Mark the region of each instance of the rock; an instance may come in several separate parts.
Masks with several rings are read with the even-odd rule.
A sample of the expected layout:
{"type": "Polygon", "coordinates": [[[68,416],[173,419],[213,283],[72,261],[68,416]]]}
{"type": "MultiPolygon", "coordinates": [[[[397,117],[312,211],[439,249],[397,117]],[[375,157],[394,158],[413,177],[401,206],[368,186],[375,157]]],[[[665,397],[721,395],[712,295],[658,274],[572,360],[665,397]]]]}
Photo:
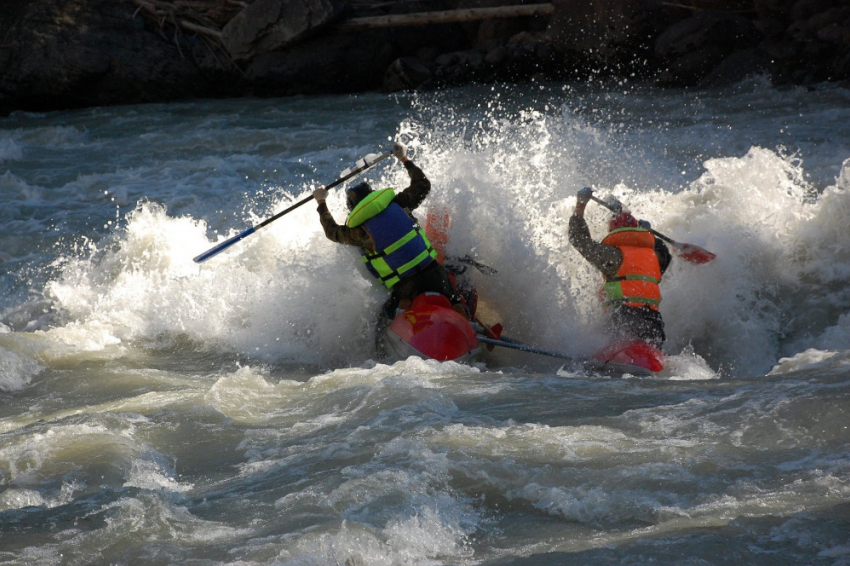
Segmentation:
{"type": "Polygon", "coordinates": [[[484,58],[488,79],[506,82],[514,82],[532,80],[554,79],[561,76],[563,65],[563,59],[548,42],[541,40],[541,34],[522,32],[511,37],[508,43],[491,49],[484,58]]]}
{"type": "Polygon", "coordinates": [[[714,46],[730,52],[735,49],[753,45],[759,40],[754,25],[744,17],[726,12],[704,12],[676,23],[661,34],[655,42],[655,52],[660,56],[666,58],[682,55],[707,46],[714,46]]]}
{"type": "Polygon", "coordinates": [[[820,40],[832,43],[838,43],[842,42],[845,35],[850,29],[850,28],[846,28],[837,24],[833,24],[822,28],[817,31],[816,36],[820,40]]]}
{"type": "Polygon", "coordinates": [[[785,61],[791,60],[796,56],[799,51],[794,43],[783,39],[778,39],[760,42],[759,48],[767,54],[772,60],[785,61]]]}
{"type": "Polygon", "coordinates": [[[224,96],[232,93],[235,71],[222,66],[201,70],[192,55],[208,49],[199,39],[181,34],[158,35],[150,32],[141,16],[134,18],[135,5],[111,0],[29,0],[25,2],[5,2],[0,14],[0,26],[4,37],[0,51],[0,115],[15,109],[35,110],[162,101],[201,96],[224,96]]]}
{"type": "Polygon", "coordinates": [[[758,14],[767,15],[787,15],[791,7],[797,0],[753,0],[753,7],[758,14]]]}
{"type": "Polygon", "coordinates": [[[424,47],[416,51],[416,58],[417,58],[427,63],[432,63],[441,53],[437,47],[429,46],[428,47],[424,47]]]}
{"type": "MultiPolygon", "coordinates": [[[[235,16],[239,1],[222,1],[210,25],[190,31],[175,20],[145,19],[131,0],[0,0],[0,115],[20,109],[41,111],[85,106],[179,100],[183,98],[356,92],[384,88],[391,90],[486,81],[627,77],[638,80],[655,76],[661,86],[712,86],[731,83],[756,72],[770,72],[777,83],[809,84],[850,79],[850,7],[847,0],[702,0],[698,4],[748,9],[739,12],[695,12],[681,6],[694,3],[656,0],[553,0],[556,9],[543,35],[539,27],[543,17],[382,29],[345,33],[333,28],[334,21],[345,14],[346,0],[253,0],[235,16]],[[216,43],[214,25],[225,24],[222,43],[216,43]]],[[[403,13],[435,8],[430,0],[403,2],[350,2],[357,15],[403,13]]],[[[501,5],[503,0],[437,0],[441,9],[501,5]]]]}
{"type": "Polygon", "coordinates": [[[790,15],[793,21],[797,21],[806,20],[817,14],[824,12],[838,5],[838,0],[799,0],[791,6],[790,15]]]}
{"type": "Polygon", "coordinates": [[[474,48],[485,53],[486,53],[502,45],[511,37],[525,30],[523,23],[519,18],[511,18],[509,19],[502,19],[486,20],[480,23],[475,41],[474,48]]]}
{"type": "Polygon", "coordinates": [[[646,77],[655,66],[655,55],[650,51],[655,38],[665,29],[691,12],[669,6],[673,3],[656,0],[552,0],[555,9],[546,32],[546,39],[559,55],[562,66],[557,75],[564,77],[593,76],[598,78],[600,73],[611,75],[621,74],[632,77],[646,77]]]}
{"type": "Polygon", "coordinates": [[[754,76],[773,76],[774,70],[771,57],[759,48],[734,52],[726,58],[706,76],[699,82],[699,86],[705,88],[713,88],[734,85],[754,76]]]}
{"type": "Polygon", "coordinates": [[[808,30],[812,33],[819,39],[829,42],[838,43],[842,42],[845,30],[850,26],[850,7],[842,7],[830,9],[814,16],[807,21],[808,30]]]}
{"type": "Polygon", "coordinates": [[[435,76],[441,83],[448,85],[462,84],[482,79],[486,71],[483,55],[480,52],[473,50],[467,51],[457,51],[440,55],[434,62],[436,67],[435,76]]]}
{"type": "MultiPolygon", "coordinates": [[[[837,80],[843,80],[850,83],[850,59],[850,50],[847,50],[842,57],[839,58],[834,65],[833,72],[837,80]]],[[[847,84],[845,88],[850,88],[850,84],[847,84]]]]}
{"type": "Polygon", "coordinates": [[[697,84],[713,69],[736,50],[749,49],[755,46],[761,38],[752,22],[741,16],[725,12],[703,12],[675,24],[663,32],[655,42],[655,53],[666,68],[658,77],[658,83],[665,86],[692,86],[697,84]]]}
{"type": "Polygon", "coordinates": [[[486,54],[485,58],[485,62],[488,64],[496,67],[502,65],[508,56],[508,49],[505,45],[501,45],[492,49],[486,54]]]}
{"type": "Polygon", "coordinates": [[[386,92],[395,92],[415,89],[426,84],[432,80],[433,76],[433,72],[425,63],[418,59],[410,57],[398,58],[388,67],[383,80],[383,90],[386,92]]]}
{"type": "Polygon", "coordinates": [[[556,10],[550,21],[548,33],[556,47],[566,50],[585,50],[589,48],[598,47],[600,43],[615,42],[623,42],[629,33],[629,23],[636,11],[631,7],[639,3],[626,0],[552,0],[556,10]]]}
{"type": "Polygon", "coordinates": [[[453,67],[465,69],[471,71],[480,69],[483,63],[483,55],[479,52],[472,49],[467,51],[459,51],[443,54],[436,58],[434,62],[439,68],[449,68],[453,67]]]}
{"type": "Polygon", "coordinates": [[[255,0],[234,17],[223,29],[221,39],[229,54],[236,60],[248,60],[262,54],[276,50],[304,39],[316,33],[342,15],[344,7],[341,3],[330,0],[255,0]]]}
{"type": "Polygon", "coordinates": [[[394,50],[383,34],[377,33],[365,37],[339,34],[312,38],[284,50],[271,52],[257,57],[245,70],[244,79],[252,94],[263,96],[278,96],[294,94],[363,92],[380,88],[386,69],[396,57],[394,50]]]}
{"type": "Polygon", "coordinates": [[[756,29],[762,36],[774,38],[782,36],[786,30],[787,26],[781,19],[772,17],[765,17],[753,21],[753,24],[756,29]]]}

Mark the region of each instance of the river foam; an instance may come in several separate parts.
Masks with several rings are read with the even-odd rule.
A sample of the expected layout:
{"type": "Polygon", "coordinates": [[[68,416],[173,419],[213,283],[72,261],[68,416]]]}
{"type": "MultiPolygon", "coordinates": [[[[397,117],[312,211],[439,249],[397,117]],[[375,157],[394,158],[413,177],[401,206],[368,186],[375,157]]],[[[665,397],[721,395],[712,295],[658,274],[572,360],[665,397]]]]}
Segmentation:
{"type": "MultiPolygon", "coordinates": [[[[599,195],[613,194],[664,235],[711,250],[719,259],[699,266],[675,258],[663,285],[668,354],[693,351],[716,372],[740,375],[768,371],[779,358],[812,348],[844,350],[850,345],[846,321],[850,306],[847,217],[850,207],[850,166],[845,161],[833,183],[814,186],[804,158],[781,147],[750,145],[742,154],[705,158],[679,172],[673,141],[684,142],[690,160],[704,130],[687,131],[671,117],[657,125],[651,115],[657,108],[630,115],[614,110],[621,96],[596,97],[567,90],[547,93],[544,101],[516,101],[495,90],[475,106],[446,97],[420,98],[385,137],[401,137],[434,185],[419,214],[444,208],[451,213],[449,255],[470,255],[499,272],[492,278],[470,269],[469,276],[478,288],[487,322],[501,321],[512,338],[585,357],[604,343],[596,295],[599,277],[566,241],[566,226],[578,188],[592,185],[599,195]]],[[[239,117],[225,113],[220,118],[206,117],[194,129],[180,125],[184,140],[169,140],[175,151],[161,162],[164,167],[144,166],[100,173],[73,181],[74,191],[100,187],[109,178],[106,201],[113,212],[97,234],[64,247],[43,287],[52,314],[30,326],[69,348],[96,351],[138,341],[164,345],[187,338],[200,349],[215,349],[269,361],[331,365],[360,364],[374,356],[372,333],[385,292],[365,277],[354,249],[330,243],[323,235],[312,205],[307,204],[199,266],[190,258],[309,194],[314,187],[333,178],[341,162],[380,149],[381,141],[302,153],[274,153],[289,144],[312,147],[267,116],[256,116],[226,139],[218,128],[231,127],[239,117]],[[144,185],[154,199],[134,199],[144,185]],[[167,197],[169,186],[181,195],[167,197]]],[[[51,147],[87,143],[93,133],[80,127],[66,126],[15,134],[14,138],[51,147]]],[[[376,186],[406,187],[405,171],[390,159],[364,176],[376,186]]],[[[606,212],[592,204],[586,214],[595,238],[603,236],[606,212]]],[[[327,146],[338,133],[312,127],[316,147],[327,146]]],[[[335,190],[328,203],[338,221],[346,215],[342,197],[335,190]]],[[[494,355],[503,364],[521,363],[522,355],[503,351],[494,355]]],[[[747,136],[726,132],[740,147],[747,136]]]]}

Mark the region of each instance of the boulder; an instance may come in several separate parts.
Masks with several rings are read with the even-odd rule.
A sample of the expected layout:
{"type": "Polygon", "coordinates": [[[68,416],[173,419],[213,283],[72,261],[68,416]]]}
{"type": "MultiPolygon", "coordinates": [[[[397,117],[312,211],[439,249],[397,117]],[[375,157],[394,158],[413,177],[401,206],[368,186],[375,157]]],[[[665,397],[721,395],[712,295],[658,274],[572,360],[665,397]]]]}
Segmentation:
{"type": "Polygon", "coordinates": [[[706,76],[698,82],[700,87],[705,88],[730,86],[741,82],[748,78],[759,76],[773,77],[774,73],[774,67],[771,57],[759,48],[734,52],[726,58],[706,76]]]}
{"type": "Polygon", "coordinates": [[[386,92],[395,92],[415,89],[430,82],[433,77],[433,73],[430,67],[422,61],[413,57],[403,57],[395,60],[388,68],[384,76],[383,83],[383,90],[386,92]]]}
{"type": "Polygon", "coordinates": [[[808,30],[821,40],[836,43],[841,43],[843,39],[845,31],[850,27],[850,7],[840,7],[831,9],[811,17],[807,22],[808,30]]]}
{"type": "Polygon", "coordinates": [[[546,33],[548,41],[559,51],[579,51],[598,50],[605,47],[632,45],[645,40],[648,34],[656,35],[667,25],[680,18],[676,17],[674,11],[663,7],[662,3],[654,0],[551,0],[556,10],[551,17],[546,33]]]}
{"type": "Polygon", "coordinates": [[[343,14],[345,5],[335,0],[255,0],[238,14],[223,28],[221,38],[223,44],[231,56],[236,60],[248,60],[263,54],[277,50],[309,37],[337,19],[343,14]]]}
{"type": "Polygon", "coordinates": [[[826,11],[838,5],[840,0],[799,0],[793,4],[790,10],[791,18],[796,21],[806,20],[818,14],[826,11]]]}
{"type": "Polygon", "coordinates": [[[278,96],[296,94],[360,92],[379,89],[386,69],[397,56],[392,46],[381,33],[373,33],[366,37],[339,34],[312,38],[283,50],[274,51],[258,56],[246,68],[244,78],[250,93],[261,96],[278,96]]]}
{"type": "Polygon", "coordinates": [[[753,0],[753,7],[758,14],[764,16],[786,16],[796,0],[753,0]]]}
{"type": "Polygon", "coordinates": [[[435,77],[442,85],[456,85],[485,79],[488,69],[485,63],[483,54],[475,50],[458,51],[442,54],[434,60],[435,69],[435,77]]]}
{"type": "Polygon", "coordinates": [[[666,86],[694,86],[735,51],[750,49],[756,46],[762,38],[751,21],[739,15],[726,12],[702,12],[673,25],[662,33],[655,42],[655,52],[664,69],[659,75],[657,83],[666,86]]]}
{"type": "Polygon", "coordinates": [[[562,66],[558,74],[562,76],[599,76],[599,74],[645,77],[651,73],[655,66],[655,55],[651,52],[654,40],[665,28],[691,14],[674,3],[657,0],[552,0],[555,8],[545,35],[546,41],[558,52],[562,66]]]}
{"type": "Polygon", "coordinates": [[[221,96],[230,94],[233,74],[224,67],[201,69],[193,58],[198,54],[209,52],[200,39],[181,34],[159,35],[148,30],[142,16],[133,17],[136,8],[132,3],[109,0],[29,0],[25,2],[5,2],[0,14],[0,27],[3,31],[3,40],[0,44],[0,115],[15,109],[36,110],[161,101],[200,96],[221,96]]]}
{"type": "Polygon", "coordinates": [[[482,21],[479,26],[475,40],[474,47],[478,50],[485,53],[505,44],[508,39],[520,32],[525,31],[526,27],[521,19],[517,18],[511,18],[509,19],[495,19],[482,21]]]}

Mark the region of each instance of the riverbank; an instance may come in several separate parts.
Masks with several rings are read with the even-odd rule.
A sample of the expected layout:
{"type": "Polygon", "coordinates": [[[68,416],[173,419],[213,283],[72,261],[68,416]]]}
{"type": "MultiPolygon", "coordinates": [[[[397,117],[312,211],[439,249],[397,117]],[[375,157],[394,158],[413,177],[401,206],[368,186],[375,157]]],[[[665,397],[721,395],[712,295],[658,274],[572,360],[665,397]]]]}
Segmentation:
{"type": "Polygon", "coordinates": [[[62,0],[34,0],[8,5],[0,15],[0,116],[16,110],[40,111],[91,106],[171,101],[190,98],[255,97],[440,88],[473,82],[610,79],[649,82],[666,87],[715,87],[737,82],[752,74],[766,75],[775,84],[809,85],[850,80],[850,9],[839,0],[684,0],[680,2],[609,0],[555,0],[550,4],[521,4],[516,15],[496,15],[511,2],[483,0],[425,0],[386,2],[359,0],[62,0]],[[433,23],[435,13],[449,14],[446,21],[433,23]]]}

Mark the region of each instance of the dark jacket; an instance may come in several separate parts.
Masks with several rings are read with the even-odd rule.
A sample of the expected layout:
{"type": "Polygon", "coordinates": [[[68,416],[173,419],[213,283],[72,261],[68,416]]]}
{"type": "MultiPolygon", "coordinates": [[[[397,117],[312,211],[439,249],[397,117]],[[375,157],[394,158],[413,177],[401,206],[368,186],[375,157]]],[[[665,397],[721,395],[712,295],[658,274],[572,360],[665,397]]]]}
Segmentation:
{"type": "MultiPolygon", "coordinates": [[[[370,252],[374,252],[374,243],[364,228],[360,226],[352,228],[337,224],[326,204],[322,203],[318,208],[321,224],[328,239],[338,243],[363,247],[370,252]]],[[[430,191],[431,185],[424,172],[409,160],[403,163],[411,179],[410,185],[395,196],[394,201],[409,212],[418,207],[424,200],[430,191]]]]}
{"type": "MultiPolygon", "coordinates": [[[[569,221],[568,237],[570,242],[579,252],[586,259],[608,280],[616,277],[623,258],[621,250],[615,247],[593,241],[586,221],[582,216],[572,215],[569,221]]],[[[671,255],[665,243],[656,236],[654,249],[658,258],[662,275],[670,265],[671,255]]]]}

